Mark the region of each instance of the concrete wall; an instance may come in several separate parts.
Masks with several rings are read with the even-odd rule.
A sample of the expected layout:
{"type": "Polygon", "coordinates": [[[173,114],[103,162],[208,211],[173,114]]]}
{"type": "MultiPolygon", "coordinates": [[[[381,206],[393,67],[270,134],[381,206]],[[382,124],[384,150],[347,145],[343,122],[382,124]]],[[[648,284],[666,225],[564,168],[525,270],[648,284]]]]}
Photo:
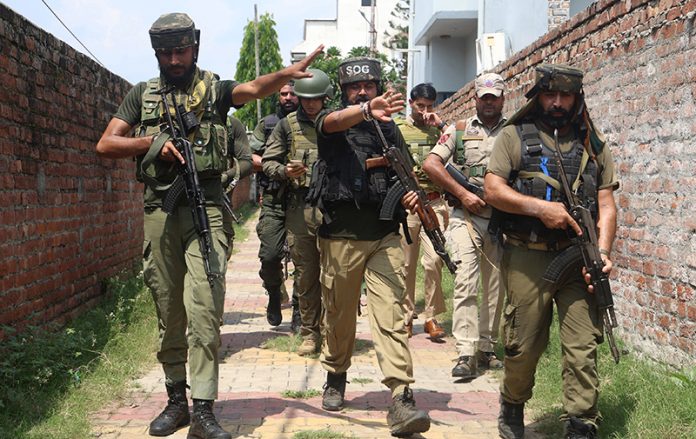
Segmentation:
{"type": "MultiPolygon", "coordinates": [[[[696,32],[695,26],[696,2],[689,0],[602,0],[548,33],[498,67],[497,71],[506,79],[508,89],[505,112],[511,113],[524,102],[523,94],[532,85],[534,65],[544,61],[566,63],[585,69],[585,90],[592,118],[607,137],[618,168],[621,187],[615,195],[619,209],[618,230],[613,259],[616,266],[612,283],[621,336],[638,352],[674,365],[694,364],[696,353],[696,179],[693,172],[696,165],[696,32]]],[[[473,84],[469,83],[439,108],[447,120],[455,120],[471,114],[473,109],[473,84]]]]}

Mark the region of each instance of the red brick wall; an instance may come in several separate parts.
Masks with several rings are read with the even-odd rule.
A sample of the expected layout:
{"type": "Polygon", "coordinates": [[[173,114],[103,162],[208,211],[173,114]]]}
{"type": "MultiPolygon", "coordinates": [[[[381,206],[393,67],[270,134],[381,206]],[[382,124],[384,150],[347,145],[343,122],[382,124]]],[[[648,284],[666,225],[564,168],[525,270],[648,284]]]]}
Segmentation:
{"type": "Polygon", "coordinates": [[[110,160],[96,157],[95,145],[130,84],[0,4],[0,150],[0,320],[0,325],[9,325],[20,329],[28,324],[61,323],[92,306],[102,293],[103,281],[123,270],[140,266],[142,246],[142,187],[134,181],[134,164],[128,160],[110,160]]]}
{"type": "MultiPolygon", "coordinates": [[[[696,192],[696,32],[695,23],[696,0],[601,0],[545,35],[496,69],[506,80],[508,89],[505,112],[510,114],[524,102],[523,94],[530,86],[533,76],[533,66],[543,61],[567,63],[585,69],[585,90],[592,117],[607,137],[618,168],[621,187],[615,195],[619,209],[618,230],[613,257],[616,266],[612,282],[622,338],[638,350],[656,359],[677,365],[693,364],[696,353],[696,192]]],[[[448,120],[456,120],[472,113],[472,84],[468,84],[439,108],[448,120]]]]}

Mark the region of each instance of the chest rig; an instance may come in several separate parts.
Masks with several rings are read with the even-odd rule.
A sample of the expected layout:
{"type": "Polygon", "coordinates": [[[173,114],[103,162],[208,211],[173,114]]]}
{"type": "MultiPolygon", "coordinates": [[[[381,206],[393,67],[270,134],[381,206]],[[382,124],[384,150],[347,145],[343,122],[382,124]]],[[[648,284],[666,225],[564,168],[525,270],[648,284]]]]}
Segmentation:
{"type": "MultiPolygon", "coordinates": [[[[542,140],[536,126],[530,122],[515,126],[521,141],[521,158],[520,169],[511,173],[510,182],[512,188],[523,194],[547,201],[560,202],[567,202],[560,181],[560,171],[555,158],[553,146],[546,145],[542,140]]],[[[572,142],[570,150],[562,154],[562,163],[572,190],[592,213],[594,220],[597,216],[597,175],[598,169],[595,161],[591,160],[583,144],[577,139],[572,142]]],[[[569,231],[547,229],[539,219],[521,215],[505,214],[505,218],[501,223],[502,231],[513,236],[531,241],[555,242],[567,239],[569,231]]]]}
{"type": "MultiPolygon", "coordinates": [[[[217,84],[217,76],[211,72],[197,70],[192,84],[187,91],[175,90],[176,103],[182,105],[185,111],[191,111],[200,123],[199,127],[189,135],[195,158],[196,169],[202,179],[217,177],[228,168],[227,133],[225,121],[218,113],[216,88],[217,84]]],[[[149,79],[142,96],[141,121],[135,132],[141,137],[157,135],[164,131],[166,127],[162,96],[155,92],[163,86],[160,77],[149,79]]],[[[137,157],[136,175],[139,180],[154,186],[155,190],[165,190],[178,174],[172,164],[156,159],[156,155],[148,154],[137,157]]],[[[173,114],[174,109],[170,108],[173,114]]]]}
{"type": "MultiPolygon", "coordinates": [[[[347,130],[340,142],[335,142],[330,145],[318,145],[319,156],[312,173],[312,181],[307,200],[316,205],[325,213],[323,207],[324,203],[345,202],[353,202],[359,207],[363,204],[378,206],[383,202],[391,184],[390,180],[389,168],[383,166],[367,169],[366,162],[367,158],[377,158],[383,155],[380,140],[371,122],[362,122],[347,130]]],[[[379,123],[385,136],[390,145],[395,143],[396,125],[391,123],[379,123]]]]}
{"type": "MultiPolygon", "coordinates": [[[[298,119],[298,113],[294,112],[289,114],[286,118],[289,124],[291,136],[291,143],[288,155],[288,160],[300,160],[310,170],[318,158],[317,135],[314,125],[308,121],[298,119]]],[[[306,174],[304,174],[297,179],[291,181],[292,188],[306,188],[310,185],[306,174]]]]}
{"type": "Polygon", "coordinates": [[[426,127],[422,129],[410,123],[404,119],[397,119],[395,122],[403,137],[408,146],[409,151],[416,165],[415,173],[419,183],[426,192],[432,192],[441,190],[437,186],[433,184],[422,169],[422,164],[439,138],[440,130],[435,127],[426,127]]]}
{"type": "Polygon", "coordinates": [[[453,155],[454,161],[460,168],[463,174],[472,179],[472,182],[483,186],[483,179],[485,175],[495,139],[495,134],[503,122],[502,121],[492,129],[489,136],[486,128],[480,123],[476,117],[472,117],[467,120],[465,130],[455,132],[455,150],[453,155]]]}

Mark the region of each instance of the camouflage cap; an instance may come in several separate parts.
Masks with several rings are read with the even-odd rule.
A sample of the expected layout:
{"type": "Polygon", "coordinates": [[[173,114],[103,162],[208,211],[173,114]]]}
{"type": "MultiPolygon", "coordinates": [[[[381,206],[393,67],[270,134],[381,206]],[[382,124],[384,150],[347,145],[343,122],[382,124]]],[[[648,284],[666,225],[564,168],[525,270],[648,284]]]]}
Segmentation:
{"type": "Polygon", "coordinates": [[[370,81],[381,82],[381,64],[377,59],[366,57],[353,57],[343,60],[339,66],[338,74],[340,87],[342,87],[347,84],[363,81],[370,81]]]}
{"type": "Polygon", "coordinates": [[[149,31],[152,47],[155,49],[171,49],[196,45],[198,44],[197,32],[193,21],[186,13],[170,13],[162,15],[154,22],[149,31]]]}
{"type": "Polygon", "coordinates": [[[536,83],[525,95],[528,99],[543,91],[557,91],[571,93],[580,93],[582,89],[583,72],[579,69],[561,64],[546,64],[541,64],[535,68],[536,76],[536,83]]]}

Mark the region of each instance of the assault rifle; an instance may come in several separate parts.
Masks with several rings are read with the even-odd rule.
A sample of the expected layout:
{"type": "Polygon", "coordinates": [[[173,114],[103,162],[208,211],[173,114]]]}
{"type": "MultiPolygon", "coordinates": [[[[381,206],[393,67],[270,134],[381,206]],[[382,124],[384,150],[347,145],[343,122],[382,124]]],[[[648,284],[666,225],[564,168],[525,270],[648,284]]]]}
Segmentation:
{"type": "Polygon", "coordinates": [[[169,214],[173,213],[181,196],[185,191],[191,210],[195,229],[198,236],[199,247],[203,258],[207,279],[212,289],[215,279],[220,276],[210,270],[210,255],[212,247],[212,239],[208,216],[206,211],[204,195],[199,183],[197,171],[195,165],[195,159],[191,142],[185,137],[200,125],[194,113],[185,111],[183,105],[177,104],[174,92],[174,86],[169,86],[156,91],[162,98],[167,124],[167,129],[170,133],[172,142],[183,156],[185,161],[183,165],[179,164],[178,169],[179,174],[172,184],[163,201],[163,210],[169,214]],[[167,99],[167,94],[170,94],[176,118],[176,125],[171,116],[167,99]]]}
{"type": "MultiPolygon", "coordinates": [[[[484,198],[484,188],[471,182],[468,177],[461,172],[457,167],[450,163],[446,163],[445,169],[452,178],[460,185],[470,192],[482,199],[484,198]]],[[[457,207],[461,206],[461,203],[458,198],[449,192],[445,192],[445,198],[448,202],[449,205],[457,207]]]]}
{"type": "Polygon", "coordinates": [[[614,361],[618,364],[620,356],[613,334],[613,328],[618,326],[613,306],[614,306],[608,275],[602,271],[604,264],[599,249],[598,239],[595,222],[589,209],[584,206],[576,194],[571,191],[567,175],[563,166],[562,159],[558,143],[558,132],[554,129],[554,154],[559,170],[563,191],[566,197],[568,210],[571,216],[579,224],[583,234],[572,239],[574,244],[563,252],[552,261],[543,276],[544,279],[555,284],[568,276],[567,270],[576,269],[577,263],[582,259],[584,266],[591,277],[591,281],[598,308],[602,316],[605,331],[614,361]]]}
{"type": "Polygon", "coordinates": [[[223,184],[223,207],[224,209],[236,223],[240,223],[240,219],[234,212],[232,208],[232,204],[231,197],[238,182],[239,181],[234,178],[223,184]]]}
{"type": "Polygon", "coordinates": [[[291,253],[288,240],[286,239],[284,240],[282,251],[283,255],[284,273],[284,279],[286,279],[287,280],[289,276],[288,265],[291,259],[291,253]]]}
{"type": "MultiPolygon", "coordinates": [[[[396,175],[398,180],[388,193],[380,213],[380,219],[392,219],[395,206],[407,192],[414,191],[418,197],[418,201],[415,210],[422,224],[424,230],[431,242],[435,251],[441,258],[453,275],[458,267],[451,259],[445,247],[445,240],[436,215],[429,203],[424,191],[420,186],[402,152],[395,147],[389,145],[377,120],[372,120],[383,148],[383,156],[396,175]]],[[[407,229],[404,234],[408,234],[407,229]]]]}

